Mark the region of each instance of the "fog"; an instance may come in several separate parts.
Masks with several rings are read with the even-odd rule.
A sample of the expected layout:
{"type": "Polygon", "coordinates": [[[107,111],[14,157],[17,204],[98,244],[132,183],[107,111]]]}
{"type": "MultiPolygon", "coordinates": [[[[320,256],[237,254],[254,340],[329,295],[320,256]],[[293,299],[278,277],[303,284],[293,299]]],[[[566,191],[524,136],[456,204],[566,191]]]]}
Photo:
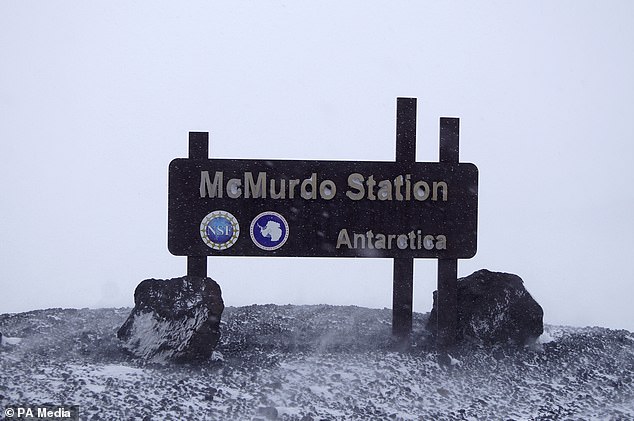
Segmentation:
{"type": "MultiPolygon", "coordinates": [[[[439,117],[460,117],[460,160],[479,167],[479,217],[478,252],[473,259],[459,261],[459,277],[481,268],[516,273],[544,309],[546,323],[634,329],[630,259],[634,254],[634,188],[632,113],[634,106],[633,2],[546,1],[417,3],[239,1],[223,4],[216,2],[63,2],[7,1],[0,3],[0,192],[0,313],[55,307],[108,307],[133,305],[133,290],[142,279],[184,276],[186,258],[173,256],[167,250],[167,171],[170,160],[187,156],[188,131],[210,131],[210,156],[220,158],[337,160],[394,160],[397,96],[418,97],[417,161],[438,161],[439,117]]],[[[266,304],[351,304],[375,308],[392,307],[392,260],[386,259],[242,258],[209,258],[209,275],[220,283],[226,305],[266,304]]],[[[436,283],[436,261],[415,261],[414,311],[429,312],[436,283]]]]}

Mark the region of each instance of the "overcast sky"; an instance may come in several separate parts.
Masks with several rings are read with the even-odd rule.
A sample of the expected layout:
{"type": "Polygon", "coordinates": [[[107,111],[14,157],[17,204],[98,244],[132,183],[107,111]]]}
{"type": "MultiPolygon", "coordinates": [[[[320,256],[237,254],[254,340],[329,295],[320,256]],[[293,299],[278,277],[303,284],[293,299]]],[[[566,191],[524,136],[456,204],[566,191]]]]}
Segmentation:
{"type": "MultiPolygon", "coordinates": [[[[327,1],[140,2],[118,1],[0,1],[0,6],[0,291],[0,314],[44,308],[133,306],[133,290],[142,279],[175,277],[185,274],[185,258],[172,256],[167,249],[167,169],[172,158],[187,156],[188,131],[210,131],[211,156],[223,158],[357,160],[393,160],[395,155],[395,113],[397,96],[418,97],[418,161],[438,160],[438,121],[441,116],[461,117],[460,160],[479,166],[479,251],[473,259],[459,261],[459,277],[481,268],[516,273],[544,309],[546,323],[634,329],[633,283],[634,231],[634,137],[631,124],[634,107],[634,1],[403,2],[327,1]]],[[[209,274],[220,283],[226,305],[266,304],[351,304],[370,307],[391,307],[392,262],[388,259],[209,258],[209,274]]],[[[436,282],[436,261],[418,259],[415,266],[414,310],[428,312],[436,282]]]]}

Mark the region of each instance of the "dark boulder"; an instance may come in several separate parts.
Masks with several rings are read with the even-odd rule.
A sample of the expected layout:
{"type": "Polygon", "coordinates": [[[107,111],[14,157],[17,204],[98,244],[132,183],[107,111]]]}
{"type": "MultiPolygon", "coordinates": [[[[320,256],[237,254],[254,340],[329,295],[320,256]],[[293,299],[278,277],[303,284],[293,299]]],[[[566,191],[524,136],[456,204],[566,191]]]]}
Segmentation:
{"type": "Polygon", "coordinates": [[[137,287],[134,294],[135,306],[128,318],[116,334],[124,343],[125,348],[138,357],[155,361],[190,361],[203,360],[210,357],[220,338],[220,321],[224,306],[219,285],[212,278],[183,277],[165,280],[150,279],[142,281],[137,287]]]}
{"type": "MultiPolygon", "coordinates": [[[[518,275],[480,270],[466,277],[458,279],[457,288],[458,317],[457,324],[457,342],[469,341],[484,345],[505,344],[525,345],[534,342],[543,332],[543,310],[524,287],[522,279],[518,275]]],[[[433,294],[433,307],[427,325],[427,329],[435,338],[437,331],[437,290],[433,294]]]]}

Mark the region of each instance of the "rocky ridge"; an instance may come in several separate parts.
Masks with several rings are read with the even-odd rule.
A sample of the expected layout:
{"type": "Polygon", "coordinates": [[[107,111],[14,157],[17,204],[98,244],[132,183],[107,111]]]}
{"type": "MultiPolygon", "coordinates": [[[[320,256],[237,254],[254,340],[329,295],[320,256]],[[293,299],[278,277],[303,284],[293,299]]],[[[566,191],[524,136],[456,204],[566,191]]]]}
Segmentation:
{"type": "Polygon", "coordinates": [[[566,328],[546,325],[540,343],[532,347],[479,347],[471,345],[454,350],[451,366],[440,366],[424,326],[428,315],[415,314],[412,347],[408,352],[395,351],[390,336],[391,311],[355,307],[266,305],[224,309],[221,342],[211,359],[197,364],[149,364],[128,354],[115,335],[131,309],[55,309],[0,315],[0,329],[6,337],[23,339],[0,347],[0,407],[21,403],[79,404],[82,419],[247,420],[251,419],[310,420],[508,419],[517,420],[600,419],[634,419],[634,335],[630,332],[596,328],[566,328]]]}

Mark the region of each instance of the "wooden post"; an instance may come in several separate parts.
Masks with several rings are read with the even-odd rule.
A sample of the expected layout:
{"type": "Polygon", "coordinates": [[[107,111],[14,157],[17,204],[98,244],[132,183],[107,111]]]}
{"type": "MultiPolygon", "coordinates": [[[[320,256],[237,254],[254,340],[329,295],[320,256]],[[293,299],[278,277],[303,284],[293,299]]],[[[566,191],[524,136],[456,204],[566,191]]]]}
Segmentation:
{"type": "Polygon", "coordinates": [[[416,130],[417,108],[417,102],[416,98],[397,98],[396,156],[396,162],[406,164],[414,163],[416,160],[416,130]]]}
{"type": "MultiPolygon", "coordinates": [[[[437,344],[440,349],[446,349],[454,345],[456,341],[457,323],[457,267],[458,263],[457,259],[438,259],[437,301],[437,344]]],[[[439,160],[443,163],[459,163],[459,118],[440,118],[440,151],[439,160]]]]}
{"type": "MultiPolygon", "coordinates": [[[[393,309],[392,332],[394,336],[402,340],[407,339],[412,331],[413,305],[413,270],[414,262],[413,258],[393,258],[393,309]]],[[[416,124],[417,102],[416,98],[397,98],[396,157],[396,162],[406,166],[416,161],[416,124]]]]}
{"type": "Polygon", "coordinates": [[[457,259],[438,259],[437,306],[437,344],[439,349],[447,349],[454,345],[456,340],[457,322],[457,259]]]}
{"type": "MultiPolygon", "coordinates": [[[[189,132],[189,148],[188,159],[209,159],[209,132],[189,132]]],[[[187,256],[187,276],[203,277],[207,277],[207,256],[187,256]]]]}
{"type": "Polygon", "coordinates": [[[191,276],[204,278],[207,277],[207,256],[187,256],[187,276],[191,276]]]}
{"type": "Polygon", "coordinates": [[[410,334],[412,330],[413,308],[413,258],[393,258],[393,309],[392,334],[396,337],[402,339],[406,339],[410,334]]]}

